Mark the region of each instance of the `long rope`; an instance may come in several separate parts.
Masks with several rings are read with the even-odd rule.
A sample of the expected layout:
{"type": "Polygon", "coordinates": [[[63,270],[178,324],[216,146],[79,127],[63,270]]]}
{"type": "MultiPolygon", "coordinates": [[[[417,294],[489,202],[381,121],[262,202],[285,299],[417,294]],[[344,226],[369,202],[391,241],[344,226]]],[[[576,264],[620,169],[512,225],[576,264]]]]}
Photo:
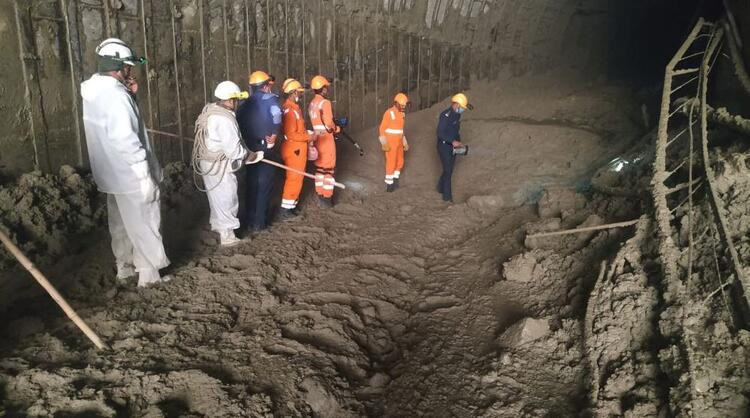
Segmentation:
{"type": "Polygon", "coordinates": [[[198,118],[195,125],[195,141],[193,142],[192,157],[191,162],[194,175],[193,176],[194,184],[199,191],[206,192],[213,190],[219,186],[224,178],[229,167],[232,173],[238,171],[242,166],[242,164],[235,168],[226,154],[222,151],[216,152],[209,150],[205,140],[208,138],[208,118],[211,116],[220,116],[228,118],[236,123],[236,121],[230,111],[224,109],[217,105],[212,103],[205,106],[198,118]],[[219,180],[214,187],[209,189],[200,186],[197,177],[200,176],[212,176],[220,174],[219,180]],[[203,161],[210,162],[210,165],[206,171],[200,166],[203,161]]]}

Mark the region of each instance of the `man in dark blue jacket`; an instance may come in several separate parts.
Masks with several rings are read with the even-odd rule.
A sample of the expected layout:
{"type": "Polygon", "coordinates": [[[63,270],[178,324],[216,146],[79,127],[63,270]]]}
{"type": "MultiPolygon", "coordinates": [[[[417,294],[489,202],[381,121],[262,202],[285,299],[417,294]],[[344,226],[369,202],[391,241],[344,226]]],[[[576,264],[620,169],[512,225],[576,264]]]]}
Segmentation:
{"type": "Polygon", "coordinates": [[[443,170],[437,185],[437,191],[442,194],[443,201],[452,202],[452,198],[451,179],[455,162],[455,156],[454,149],[464,146],[460,141],[460,124],[461,114],[467,109],[471,109],[468,99],[463,93],[458,93],[451,98],[452,102],[451,106],[440,114],[437,130],[437,150],[439,155],[443,170]]]}
{"type": "MultiPolygon", "coordinates": [[[[238,110],[237,117],[241,133],[247,147],[253,152],[264,151],[265,159],[278,160],[278,152],[277,139],[279,139],[282,120],[282,111],[276,95],[271,92],[272,78],[266,73],[262,71],[255,71],[250,75],[249,83],[253,92],[251,96],[238,110]]],[[[267,227],[270,196],[273,186],[276,172],[273,166],[266,164],[255,164],[246,166],[247,177],[246,216],[248,232],[260,232],[267,227]]]]}

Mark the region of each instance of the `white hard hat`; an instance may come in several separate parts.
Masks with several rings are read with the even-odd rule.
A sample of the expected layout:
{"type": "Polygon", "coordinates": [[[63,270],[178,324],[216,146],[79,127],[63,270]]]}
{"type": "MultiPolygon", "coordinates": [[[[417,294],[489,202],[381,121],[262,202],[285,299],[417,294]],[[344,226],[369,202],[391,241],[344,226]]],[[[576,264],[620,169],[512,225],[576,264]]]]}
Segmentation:
{"type": "Polygon", "coordinates": [[[97,55],[116,59],[128,65],[134,66],[143,63],[145,59],[136,57],[132,49],[123,41],[117,38],[110,38],[103,41],[97,46],[96,51],[97,55]]]}
{"type": "Polygon", "coordinates": [[[240,90],[239,86],[235,83],[231,81],[223,81],[217,85],[214,94],[215,97],[221,100],[240,99],[247,99],[249,96],[247,92],[240,90]]]}

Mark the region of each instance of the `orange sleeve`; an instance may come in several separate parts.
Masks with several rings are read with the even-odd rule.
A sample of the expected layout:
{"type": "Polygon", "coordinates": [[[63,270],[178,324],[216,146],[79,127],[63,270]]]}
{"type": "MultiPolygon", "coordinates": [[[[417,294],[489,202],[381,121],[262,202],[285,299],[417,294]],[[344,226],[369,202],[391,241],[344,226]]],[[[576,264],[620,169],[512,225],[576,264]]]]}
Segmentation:
{"type": "Polygon", "coordinates": [[[328,130],[334,130],[336,127],[333,120],[333,116],[332,105],[329,100],[324,100],[322,107],[322,121],[328,130]]]}
{"type": "Polygon", "coordinates": [[[385,131],[388,127],[388,118],[389,120],[388,114],[389,110],[385,110],[387,111],[383,114],[383,116],[379,129],[379,136],[385,136],[385,131]]]}

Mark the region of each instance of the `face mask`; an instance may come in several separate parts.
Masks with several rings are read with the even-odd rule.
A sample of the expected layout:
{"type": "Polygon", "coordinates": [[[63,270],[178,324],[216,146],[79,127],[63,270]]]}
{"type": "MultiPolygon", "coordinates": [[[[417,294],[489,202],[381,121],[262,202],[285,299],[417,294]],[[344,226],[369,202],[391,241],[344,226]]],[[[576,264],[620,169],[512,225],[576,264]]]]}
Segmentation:
{"type": "Polygon", "coordinates": [[[464,108],[460,107],[459,107],[457,111],[456,112],[456,113],[461,114],[463,114],[465,110],[464,108]]]}

